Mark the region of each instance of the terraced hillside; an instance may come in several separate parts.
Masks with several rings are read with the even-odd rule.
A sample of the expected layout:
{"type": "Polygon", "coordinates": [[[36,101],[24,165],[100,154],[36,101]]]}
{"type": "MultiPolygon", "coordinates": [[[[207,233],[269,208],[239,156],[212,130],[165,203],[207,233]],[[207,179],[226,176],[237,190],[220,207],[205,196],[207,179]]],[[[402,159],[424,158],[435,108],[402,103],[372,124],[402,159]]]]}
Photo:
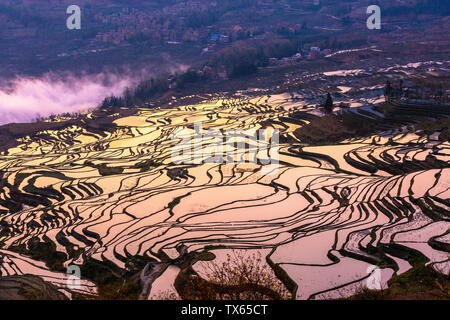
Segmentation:
{"type": "MultiPolygon", "coordinates": [[[[111,114],[107,116],[114,125],[104,129],[74,122],[56,130],[45,130],[15,139],[17,143],[0,154],[0,271],[3,278],[30,274],[38,276],[69,297],[73,294],[94,294],[107,275],[127,280],[140,278],[137,295],[144,300],[166,291],[184,297],[179,284],[186,274],[195,272],[202,276],[201,260],[211,260],[210,251],[220,260],[233,250],[258,250],[274,272],[297,299],[338,297],[351,294],[369,277],[374,265],[381,267],[383,286],[394,273],[400,274],[419,264],[429,264],[446,275],[450,270],[450,143],[439,140],[439,132],[426,136],[410,125],[385,122],[382,131],[372,136],[351,139],[327,145],[308,145],[299,140],[293,132],[316,117],[317,110],[292,94],[266,96],[255,93],[251,95],[237,94],[231,98],[207,97],[200,104],[159,109],[139,109],[132,115],[111,114]],[[222,145],[236,159],[257,158],[256,163],[213,163],[203,156],[215,137],[205,136],[194,142],[192,153],[177,153],[182,138],[195,133],[195,124],[201,122],[203,130],[252,132],[263,128],[270,132],[281,130],[280,146],[274,149],[265,141],[242,140],[243,148],[232,145],[222,145]],[[78,289],[67,288],[66,267],[80,264],[83,281],[78,289]],[[263,165],[279,151],[279,166],[263,165]]],[[[383,116],[369,106],[347,111],[377,121],[383,116]]],[[[91,113],[85,121],[101,121],[91,113]]]]}

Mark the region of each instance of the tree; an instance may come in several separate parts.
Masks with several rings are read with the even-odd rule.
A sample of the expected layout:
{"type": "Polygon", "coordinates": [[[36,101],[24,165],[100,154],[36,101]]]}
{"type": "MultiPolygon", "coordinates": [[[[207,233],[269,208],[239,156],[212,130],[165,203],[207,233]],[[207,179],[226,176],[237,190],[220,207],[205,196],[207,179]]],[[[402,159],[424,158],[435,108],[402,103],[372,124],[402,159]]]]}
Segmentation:
{"type": "Polygon", "coordinates": [[[385,97],[389,100],[390,96],[391,98],[392,92],[392,88],[391,84],[389,80],[387,80],[385,89],[384,90],[385,97]]]}
{"type": "Polygon", "coordinates": [[[334,107],[333,105],[333,101],[330,93],[328,93],[327,96],[324,106],[324,108],[327,113],[331,113],[332,112],[334,107]]]}
{"type": "Polygon", "coordinates": [[[182,299],[189,300],[287,300],[292,298],[289,291],[268,264],[267,265],[264,261],[260,252],[251,254],[242,250],[233,250],[231,254],[227,254],[226,260],[221,263],[215,261],[207,262],[200,262],[198,265],[199,273],[191,273],[183,278],[191,280],[184,283],[180,281],[183,277],[179,277],[178,283],[174,284],[182,299]]]}

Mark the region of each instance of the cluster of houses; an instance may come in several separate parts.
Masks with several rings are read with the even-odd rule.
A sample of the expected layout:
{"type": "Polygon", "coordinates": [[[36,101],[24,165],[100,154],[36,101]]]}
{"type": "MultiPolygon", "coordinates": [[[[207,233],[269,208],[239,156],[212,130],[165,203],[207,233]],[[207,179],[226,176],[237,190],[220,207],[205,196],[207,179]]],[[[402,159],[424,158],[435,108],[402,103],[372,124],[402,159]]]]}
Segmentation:
{"type": "Polygon", "coordinates": [[[170,28],[165,24],[161,25],[154,20],[149,20],[133,23],[123,23],[122,21],[116,29],[97,33],[96,40],[98,41],[117,44],[130,40],[139,36],[143,36],[147,40],[151,40],[156,43],[181,42],[208,42],[207,48],[211,51],[218,44],[228,44],[242,38],[247,34],[251,34],[252,30],[244,31],[242,27],[236,26],[222,33],[217,33],[212,27],[208,27],[195,29],[191,28],[187,28],[180,24],[170,28]]]}
{"type": "Polygon", "coordinates": [[[97,13],[94,17],[96,21],[104,25],[113,26],[110,30],[98,33],[96,37],[97,41],[119,44],[125,41],[141,36],[148,40],[152,40],[155,42],[194,41],[198,41],[203,37],[207,37],[208,33],[202,32],[199,30],[185,27],[181,15],[187,12],[204,10],[208,8],[207,4],[197,1],[181,2],[173,6],[167,7],[162,10],[138,10],[134,8],[124,8],[119,12],[108,14],[101,12],[97,13]]]}
{"type": "MultiPolygon", "coordinates": [[[[266,32],[277,32],[281,29],[285,29],[291,33],[299,33],[305,28],[304,25],[297,24],[293,26],[286,24],[280,24],[277,26],[268,26],[264,27],[232,25],[219,27],[212,25],[193,26],[188,21],[190,15],[194,14],[204,15],[208,15],[208,10],[218,5],[214,2],[184,1],[160,10],[140,10],[133,8],[124,8],[119,12],[112,13],[98,12],[94,16],[96,22],[106,27],[104,31],[98,33],[95,41],[118,44],[135,39],[140,40],[152,41],[156,44],[165,43],[198,42],[207,43],[208,45],[205,51],[213,51],[215,45],[226,44],[242,39],[255,37],[266,32]]],[[[264,1],[259,0],[262,6],[266,5],[264,1]]]]}
{"type": "Polygon", "coordinates": [[[295,63],[299,61],[304,59],[311,60],[315,60],[328,55],[332,53],[331,49],[326,49],[322,50],[318,47],[311,47],[309,51],[305,51],[299,52],[290,57],[285,57],[280,59],[274,58],[270,58],[269,60],[269,64],[273,66],[276,65],[283,65],[295,63]]]}
{"type": "Polygon", "coordinates": [[[117,44],[134,39],[139,39],[148,40],[158,43],[200,42],[208,42],[208,46],[211,50],[214,44],[226,44],[257,32],[255,27],[247,30],[240,26],[236,25],[219,30],[213,26],[191,27],[186,20],[189,15],[195,13],[205,13],[209,9],[218,5],[213,1],[209,2],[199,1],[184,1],[160,10],[140,10],[133,8],[123,8],[120,12],[110,13],[99,12],[94,15],[95,21],[105,26],[108,26],[107,30],[98,33],[96,37],[97,41],[117,44]]]}

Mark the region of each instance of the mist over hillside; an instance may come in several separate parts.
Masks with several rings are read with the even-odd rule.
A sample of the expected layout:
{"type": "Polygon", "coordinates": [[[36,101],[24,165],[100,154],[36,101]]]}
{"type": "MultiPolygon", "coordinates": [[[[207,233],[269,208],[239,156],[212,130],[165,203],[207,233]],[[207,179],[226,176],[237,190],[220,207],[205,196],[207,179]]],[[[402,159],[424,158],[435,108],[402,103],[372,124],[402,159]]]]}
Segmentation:
{"type": "Polygon", "coordinates": [[[95,76],[92,75],[81,77],[70,76],[58,79],[51,76],[45,76],[41,78],[20,78],[15,80],[10,83],[9,88],[0,89],[0,125],[15,122],[29,122],[34,121],[39,118],[45,118],[51,115],[57,115],[65,113],[69,113],[84,112],[90,109],[96,108],[103,98],[112,94],[121,94],[126,87],[132,86],[138,83],[136,79],[132,79],[127,76],[109,75],[102,74],[95,76]]]}

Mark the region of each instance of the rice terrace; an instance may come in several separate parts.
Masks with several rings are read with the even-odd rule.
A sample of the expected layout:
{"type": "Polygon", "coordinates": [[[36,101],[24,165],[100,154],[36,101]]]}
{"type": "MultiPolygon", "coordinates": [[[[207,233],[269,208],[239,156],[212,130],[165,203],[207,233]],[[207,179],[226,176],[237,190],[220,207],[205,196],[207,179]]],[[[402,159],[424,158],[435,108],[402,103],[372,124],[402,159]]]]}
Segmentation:
{"type": "MultiPolygon", "coordinates": [[[[343,44],[324,53],[312,45],[325,43],[324,36],[333,31],[302,27],[312,32],[306,59],[302,48],[290,61],[265,55],[263,65],[243,64],[285,44],[245,51],[251,58],[238,56],[240,62],[228,70],[226,53],[235,44],[225,36],[219,36],[201,55],[205,60],[213,49],[219,52],[198,69],[192,68],[144,81],[126,88],[122,96],[108,95],[98,107],[78,112],[45,115],[27,123],[5,122],[0,128],[0,299],[91,300],[213,300],[450,299],[450,122],[448,40],[447,47],[439,42],[419,58],[419,46],[405,40],[411,53],[402,57],[392,43],[375,39],[365,46],[347,47],[343,44]]],[[[408,39],[405,29],[394,29],[379,36],[408,39]]],[[[176,57],[177,39],[168,38],[169,51],[176,57]]],[[[122,15],[104,16],[103,21],[114,21],[130,12],[123,8],[122,15]]],[[[151,33],[128,41],[151,41],[151,33]]],[[[326,0],[319,13],[329,17],[326,0]]],[[[117,40],[117,50],[132,50],[117,40]]],[[[106,30],[94,39],[109,39],[106,30]]],[[[188,44],[194,46],[196,37],[190,36],[188,44]]]]}
{"type": "MultiPolygon", "coordinates": [[[[14,276],[33,272],[56,287],[65,286],[65,268],[71,264],[82,265],[82,274],[90,272],[93,264],[104,264],[129,281],[128,276],[141,270],[145,285],[139,295],[143,298],[175,289],[174,283],[179,285],[173,295],[183,294],[183,281],[188,275],[202,273],[201,260],[221,259],[237,250],[248,250],[260,254],[296,299],[337,297],[344,292],[353,292],[369,275],[367,271],[371,265],[380,265],[385,282],[394,274],[402,274],[417,264],[427,263],[440,272],[448,273],[450,265],[448,256],[450,171],[448,167],[450,145],[441,132],[425,132],[406,120],[394,120],[377,133],[343,140],[338,143],[304,144],[297,136],[310,121],[312,109],[302,103],[302,96],[242,94],[229,98],[209,96],[197,104],[155,109],[137,109],[133,115],[121,115],[121,109],[106,115],[100,112],[89,114],[78,123],[69,123],[57,130],[47,129],[17,140],[17,145],[1,152],[2,274],[14,276]],[[192,142],[192,154],[184,154],[186,164],[173,164],[182,161],[173,157],[173,149],[181,139],[172,133],[180,128],[194,135],[194,125],[200,121],[205,129],[246,131],[269,127],[280,130],[279,165],[262,174],[263,165],[250,162],[210,162],[203,158],[194,165],[194,151],[209,155],[206,149],[222,145],[205,137],[192,142]],[[108,131],[88,126],[97,117],[104,117],[115,125],[108,131]],[[26,254],[42,259],[45,263],[29,259],[26,254]]],[[[221,140],[230,154],[242,159],[251,152],[263,162],[274,151],[264,143],[245,139],[245,149],[233,148],[237,143],[221,140]]],[[[378,123],[383,115],[371,108],[355,111],[354,117],[369,117],[378,123]]],[[[72,294],[95,294],[97,289],[94,282],[86,280],[72,294]]]]}

